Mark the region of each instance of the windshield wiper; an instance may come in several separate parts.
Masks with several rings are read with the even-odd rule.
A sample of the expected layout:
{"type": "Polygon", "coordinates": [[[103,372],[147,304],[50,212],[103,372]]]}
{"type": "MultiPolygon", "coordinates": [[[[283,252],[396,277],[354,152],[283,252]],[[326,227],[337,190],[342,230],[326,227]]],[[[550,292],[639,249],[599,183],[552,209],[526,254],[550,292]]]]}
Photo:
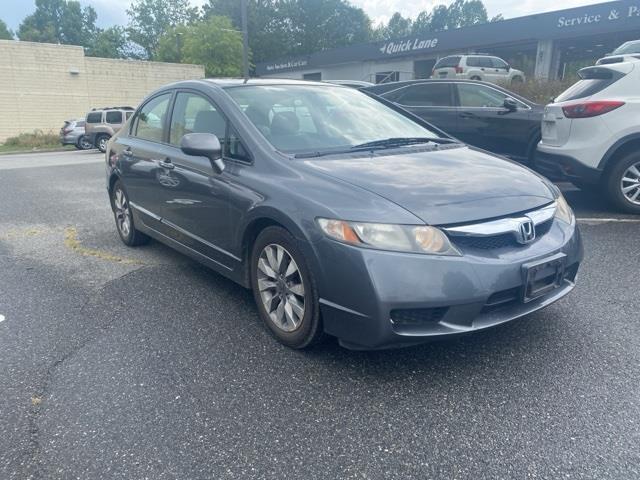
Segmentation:
{"type": "Polygon", "coordinates": [[[385,139],[368,142],[356,145],[350,148],[353,150],[363,150],[374,148],[386,148],[400,146],[428,143],[434,143],[438,144],[449,143],[456,143],[454,140],[445,138],[433,137],[394,137],[385,139]]]}
{"type": "Polygon", "coordinates": [[[443,144],[459,144],[460,142],[456,140],[448,138],[432,137],[397,137],[373,141],[360,144],[345,149],[305,152],[295,154],[293,158],[310,158],[333,155],[340,154],[389,148],[401,146],[422,144],[429,143],[434,143],[438,145],[443,144]]]}

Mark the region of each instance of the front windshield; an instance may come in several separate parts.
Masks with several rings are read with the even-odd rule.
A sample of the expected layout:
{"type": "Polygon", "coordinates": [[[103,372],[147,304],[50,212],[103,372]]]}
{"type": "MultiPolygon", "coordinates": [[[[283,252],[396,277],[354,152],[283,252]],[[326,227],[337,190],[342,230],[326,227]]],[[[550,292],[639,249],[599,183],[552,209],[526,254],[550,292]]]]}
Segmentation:
{"type": "Polygon", "coordinates": [[[226,90],[252,122],[275,148],[286,153],[318,152],[345,149],[369,142],[391,138],[408,137],[441,137],[437,133],[422,126],[361,92],[350,88],[335,86],[289,85],[261,85],[257,86],[228,87],[226,90]]]}

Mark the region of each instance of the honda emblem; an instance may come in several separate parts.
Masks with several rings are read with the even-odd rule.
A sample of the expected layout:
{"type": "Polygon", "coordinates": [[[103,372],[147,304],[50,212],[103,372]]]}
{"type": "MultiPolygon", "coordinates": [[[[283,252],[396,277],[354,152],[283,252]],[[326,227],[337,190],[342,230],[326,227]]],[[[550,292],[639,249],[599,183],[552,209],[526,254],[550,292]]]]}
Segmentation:
{"type": "Polygon", "coordinates": [[[536,238],[535,225],[531,219],[526,219],[519,225],[519,229],[518,242],[522,244],[527,244],[532,242],[536,238]]]}

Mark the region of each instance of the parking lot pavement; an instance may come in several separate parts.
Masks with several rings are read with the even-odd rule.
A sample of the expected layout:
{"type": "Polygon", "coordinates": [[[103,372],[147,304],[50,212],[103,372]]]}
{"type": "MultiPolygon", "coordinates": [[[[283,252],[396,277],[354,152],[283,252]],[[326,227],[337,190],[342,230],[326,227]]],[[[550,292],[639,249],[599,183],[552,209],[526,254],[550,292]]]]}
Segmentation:
{"type": "Polygon", "coordinates": [[[259,323],[250,293],[156,242],[138,249],[126,249],[117,237],[105,194],[101,154],[76,152],[0,159],[0,479],[81,479],[318,478],[457,478],[530,478],[623,479],[640,478],[640,337],[637,332],[640,223],[602,207],[599,200],[563,184],[563,189],[582,221],[586,255],[576,291],[566,299],[522,320],[475,335],[409,349],[375,352],[350,352],[331,342],[308,352],[292,351],[276,343],[259,323]],[[23,158],[28,159],[29,168],[13,168],[23,158]]]}

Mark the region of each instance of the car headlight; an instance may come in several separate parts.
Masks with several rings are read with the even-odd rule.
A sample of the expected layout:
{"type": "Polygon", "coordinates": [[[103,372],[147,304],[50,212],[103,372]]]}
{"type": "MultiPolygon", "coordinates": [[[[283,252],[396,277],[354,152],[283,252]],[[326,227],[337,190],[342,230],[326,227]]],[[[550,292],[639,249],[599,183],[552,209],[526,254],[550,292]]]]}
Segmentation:
{"type": "Polygon", "coordinates": [[[574,213],[561,193],[556,199],[556,204],[557,206],[555,214],[555,218],[564,222],[570,225],[574,224],[575,218],[574,213]]]}
{"type": "Polygon", "coordinates": [[[324,233],[331,238],[344,243],[378,249],[416,253],[460,256],[461,254],[450,242],[448,238],[442,231],[435,227],[427,226],[385,224],[354,222],[350,222],[339,220],[319,218],[317,222],[324,233]]]}

